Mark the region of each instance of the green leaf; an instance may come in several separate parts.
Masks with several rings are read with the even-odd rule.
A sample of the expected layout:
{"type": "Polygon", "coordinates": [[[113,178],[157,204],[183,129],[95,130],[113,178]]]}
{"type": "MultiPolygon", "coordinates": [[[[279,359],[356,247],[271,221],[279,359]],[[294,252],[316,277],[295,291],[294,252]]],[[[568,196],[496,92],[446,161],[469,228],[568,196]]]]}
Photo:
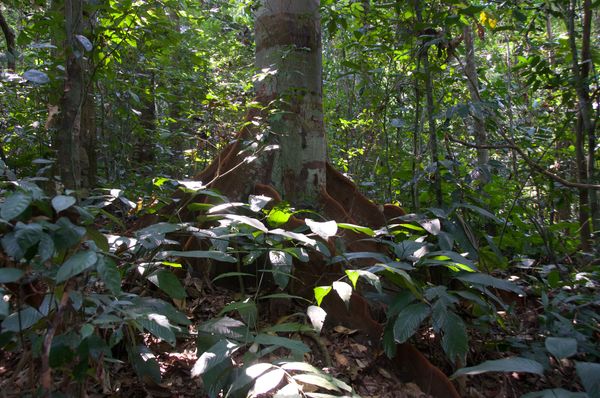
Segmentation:
{"type": "Polygon", "coordinates": [[[40,261],[44,262],[48,260],[53,257],[55,252],[55,248],[54,243],[51,237],[48,234],[44,233],[40,236],[40,240],[38,246],[38,254],[40,258],[40,261]]]}
{"type": "Polygon", "coordinates": [[[227,214],[223,217],[239,223],[245,224],[265,233],[269,231],[268,230],[265,225],[256,219],[250,217],[239,215],[229,214],[227,214]]]}
{"type": "Polygon", "coordinates": [[[464,208],[469,209],[483,216],[492,220],[498,224],[502,224],[505,222],[487,210],[484,209],[480,207],[469,204],[460,204],[455,206],[457,208],[464,208]]]}
{"type": "Polygon", "coordinates": [[[299,385],[291,383],[286,385],[275,393],[272,398],[294,398],[301,397],[302,395],[299,390],[299,385]]]}
{"type": "Polygon", "coordinates": [[[31,197],[22,192],[16,192],[11,195],[7,197],[0,210],[0,217],[6,220],[11,220],[17,217],[26,210],[32,201],[31,197]]]}
{"type": "Polygon", "coordinates": [[[577,392],[573,392],[560,388],[554,389],[547,389],[539,391],[528,393],[521,396],[521,398],[591,398],[593,397],[585,393],[577,392]]]}
{"type": "Polygon", "coordinates": [[[351,281],[353,287],[356,289],[356,285],[360,274],[358,271],[354,270],[345,270],[345,273],[350,281],[351,281]]]}
{"type": "Polygon", "coordinates": [[[376,235],[374,230],[368,227],[361,226],[353,224],[345,223],[336,223],[339,228],[350,230],[354,232],[360,233],[373,237],[376,235]]]}
{"type": "Polygon", "coordinates": [[[379,276],[378,276],[372,272],[365,270],[357,270],[357,271],[362,278],[363,278],[371,285],[380,293],[382,292],[382,288],[381,283],[379,276]]]}
{"type": "Polygon", "coordinates": [[[101,233],[97,230],[91,227],[86,227],[86,236],[95,243],[100,250],[104,252],[108,253],[110,249],[107,237],[101,233]]]}
{"type": "Polygon", "coordinates": [[[165,315],[152,313],[147,315],[147,319],[140,318],[135,321],[142,327],[156,337],[166,342],[172,346],[175,346],[176,341],[176,337],[173,329],[178,330],[180,329],[171,325],[168,319],[165,315]]]}
{"type": "Polygon", "coordinates": [[[333,236],[337,233],[337,229],[338,227],[335,221],[319,222],[314,221],[306,217],[305,222],[312,232],[319,236],[323,239],[326,240],[333,236]]]}
{"type": "Polygon", "coordinates": [[[339,281],[335,281],[332,285],[333,288],[344,302],[345,303],[347,308],[349,307],[350,298],[352,294],[353,289],[350,285],[344,282],[339,281]]]}
{"type": "Polygon", "coordinates": [[[397,318],[394,323],[393,334],[394,332],[394,340],[398,343],[405,343],[410,337],[414,335],[421,324],[430,314],[431,310],[427,304],[420,302],[419,302],[408,305],[407,307],[400,311],[397,318]]]}
{"type": "Polygon", "coordinates": [[[258,309],[255,302],[251,298],[247,298],[242,301],[233,302],[227,305],[221,310],[217,316],[221,316],[231,311],[238,311],[240,315],[244,321],[250,328],[255,329],[256,323],[258,316],[258,309]]]}
{"type": "Polygon", "coordinates": [[[47,74],[41,71],[34,69],[30,69],[23,73],[23,78],[28,81],[33,83],[40,84],[45,84],[50,82],[50,79],[47,74]]]}
{"type": "Polygon", "coordinates": [[[325,296],[331,292],[332,288],[331,286],[318,286],[313,289],[314,291],[314,295],[318,305],[320,306],[322,301],[325,296]]]}
{"type": "Polygon", "coordinates": [[[130,361],[132,364],[136,373],[141,380],[150,380],[157,384],[159,384],[161,380],[161,374],[159,365],[154,354],[145,346],[138,346],[134,347],[128,346],[128,352],[130,361]]]}
{"type": "Polygon", "coordinates": [[[152,236],[158,235],[162,235],[180,230],[182,227],[182,225],[170,223],[162,222],[160,223],[154,224],[139,230],[135,232],[136,236],[141,239],[152,236]]]}
{"type": "Polygon", "coordinates": [[[78,252],[70,257],[62,264],[57,273],[56,278],[56,283],[61,283],[89,269],[96,263],[98,258],[96,253],[88,250],[89,251],[78,252]]]}
{"type": "Polygon", "coordinates": [[[543,367],[539,362],[520,357],[512,357],[496,360],[492,360],[486,361],[478,365],[471,367],[467,367],[460,369],[453,374],[450,378],[455,378],[464,375],[475,375],[488,372],[515,372],[532,373],[540,375],[543,375],[543,367]]]}
{"type": "Polygon", "coordinates": [[[155,272],[149,276],[148,275],[148,280],[154,284],[160,289],[172,298],[177,299],[183,299],[187,297],[186,291],[179,280],[176,275],[169,271],[164,269],[155,272]]]}
{"type": "Polygon", "coordinates": [[[12,313],[5,319],[3,321],[1,325],[3,331],[8,331],[17,332],[23,331],[29,328],[34,325],[39,321],[45,317],[41,312],[36,309],[32,307],[27,307],[20,311],[12,313]]]}
{"type": "Polygon", "coordinates": [[[552,337],[548,337],[545,341],[545,346],[548,352],[549,352],[557,359],[561,359],[571,357],[577,353],[577,340],[573,338],[552,337]]]}
{"type": "Polygon", "coordinates": [[[40,241],[43,230],[41,225],[33,223],[31,224],[24,224],[18,221],[15,232],[15,237],[20,247],[25,251],[35,245],[40,241]]]}
{"type": "Polygon", "coordinates": [[[476,272],[464,272],[454,276],[458,279],[464,282],[482,285],[484,286],[491,287],[524,295],[525,293],[520,287],[515,284],[511,282],[496,278],[490,275],[476,272]]]}
{"type": "Polygon", "coordinates": [[[600,363],[582,362],[576,361],[575,364],[577,373],[580,378],[585,389],[590,398],[600,398],[600,363]]]}
{"type": "Polygon", "coordinates": [[[14,231],[3,236],[1,241],[2,247],[7,255],[14,258],[16,260],[20,260],[24,256],[24,252],[18,243],[14,231]]]}
{"type": "Polygon", "coordinates": [[[230,358],[233,353],[239,348],[239,344],[226,340],[220,340],[208,350],[201,354],[191,370],[192,377],[196,377],[205,373],[230,358]]]}
{"type": "Polygon", "coordinates": [[[12,283],[16,282],[24,275],[24,271],[20,269],[14,268],[10,268],[6,267],[8,268],[0,268],[0,283],[12,283]]]}
{"type": "Polygon", "coordinates": [[[273,277],[275,281],[279,288],[284,289],[286,288],[289,282],[292,265],[292,256],[288,253],[284,251],[274,250],[269,251],[269,259],[273,267],[273,277]]]}
{"type": "Polygon", "coordinates": [[[391,261],[390,258],[383,254],[378,252],[350,252],[337,256],[336,256],[330,260],[331,264],[344,261],[345,262],[349,262],[353,260],[362,259],[374,259],[379,262],[386,263],[391,261]]]}
{"type": "Polygon", "coordinates": [[[313,332],[314,330],[313,328],[307,325],[299,323],[282,323],[271,326],[262,329],[263,332],[268,333],[286,333],[307,332],[313,332]]]}
{"type": "Polygon", "coordinates": [[[220,251],[212,251],[168,251],[166,255],[175,257],[198,258],[206,258],[218,261],[232,263],[238,262],[236,258],[228,254],[224,253],[220,251]]]}
{"type": "Polygon", "coordinates": [[[442,339],[442,346],[449,359],[453,362],[458,359],[464,363],[465,358],[469,348],[467,331],[463,320],[453,312],[448,312],[445,318],[445,321],[442,327],[443,336],[442,339]]]}
{"type": "Polygon", "coordinates": [[[67,209],[72,206],[76,203],[76,198],[69,196],[63,195],[59,195],[52,198],[51,203],[53,208],[55,209],[56,213],[60,213],[62,211],[67,209]]]}
{"type": "Polygon", "coordinates": [[[302,354],[309,352],[311,350],[301,341],[262,333],[257,335],[254,341],[255,343],[265,345],[273,345],[285,348],[290,350],[295,353],[302,354]]]}
{"type": "Polygon", "coordinates": [[[99,256],[97,264],[97,271],[101,279],[104,283],[106,287],[109,291],[115,295],[121,294],[121,276],[119,271],[114,261],[110,258],[99,256]]]}
{"type": "Polygon", "coordinates": [[[288,222],[293,213],[287,209],[283,209],[276,207],[269,211],[267,217],[267,221],[270,225],[275,226],[279,226],[284,224],[288,222]]]}
{"type": "Polygon", "coordinates": [[[322,329],[327,314],[321,307],[315,306],[309,306],[307,309],[307,314],[315,330],[319,333],[322,329]]]}

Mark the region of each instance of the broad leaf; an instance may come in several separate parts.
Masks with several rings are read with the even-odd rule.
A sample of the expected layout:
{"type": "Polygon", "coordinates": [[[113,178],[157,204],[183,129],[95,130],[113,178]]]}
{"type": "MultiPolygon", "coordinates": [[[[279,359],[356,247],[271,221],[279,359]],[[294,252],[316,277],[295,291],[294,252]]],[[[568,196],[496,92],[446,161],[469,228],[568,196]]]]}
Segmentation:
{"type": "Polygon", "coordinates": [[[11,220],[19,216],[32,202],[32,198],[28,195],[22,192],[16,192],[11,195],[7,197],[0,210],[0,217],[6,220],[11,220]]]}
{"type": "Polygon", "coordinates": [[[76,198],[69,196],[63,195],[59,195],[52,198],[51,203],[53,208],[55,209],[56,213],[60,213],[62,211],[67,209],[72,206],[76,203],[76,198]]]}
{"type": "Polygon", "coordinates": [[[345,303],[347,308],[349,307],[350,298],[352,294],[352,287],[348,284],[344,282],[339,281],[335,281],[332,285],[333,288],[344,302],[345,303]]]}
{"type": "Polygon", "coordinates": [[[78,41],[87,52],[88,50],[88,52],[92,50],[93,46],[90,40],[86,37],[82,35],[75,35],[78,41]]]}
{"type": "Polygon", "coordinates": [[[147,279],[154,284],[167,294],[172,298],[177,299],[183,299],[187,297],[186,291],[177,277],[172,272],[163,269],[156,272],[152,274],[147,279]]]}
{"type": "Polygon", "coordinates": [[[528,393],[520,397],[522,398],[595,398],[585,393],[579,392],[574,392],[566,390],[561,388],[555,389],[547,389],[539,391],[528,393]]]}
{"type": "Polygon", "coordinates": [[[176,338],[173,329],[177,330],[180,328],[171,325],[167,317],[161,314],[152,313],[147,315],[147,319],[137,319],[137,322],[146,330],[156,337],[168,343],[172,346],[175,346],[176,338]]]}
{"type": "Polygon", "coordinates": [[[284,370],[280,368],[275,368],[263,374],[256,379],[255,385],[252,391],[252,396],[256,396],[267,393],[276,388],[282,381],[286,374],[284,370]]]}
{"type": "Polygon", "coordinates": [[[257,335],[254,341],[255,343],[265,345],[273,345],[285,348],[290,350],[296,353],[303,354],[308,352],[311,350],[303,342],[298,340],[261,333],[257,335]]]}
{"type": "Polygon", "coordinates": [[[59,269],[56,276],[56,282],[61,283],[89,269],[96,263],[98,258],[96,253],[88,250],[89,251],[77,252],[66,260],[59,269]]]}
{"type": "Polygon", "coordinates": [[[582,382],[582,384],[590,398],[600,398],[600,363],[582,362],[575,361],[577,373],[582,382]]]}
{"type": "Polygon", "coordinates": [[[239,345],[227,340],[221,340],[213,346],[199,357],[192,369],[191,372],[192,377],[196,377],[207,372],[212,368],[229,359],[232,354],[236,351],[239,345]]]}
{"type": "Polygon", "coordinates": [[[573,338],[549,337],[545,339],[545,346],[548,352],[550,352],[555,358],[560,359],[571,357],[577,353],[577,340],[573,338]]]}
{"type": "Polygon", "coordinates": [[[400,311],[397,318],[394,323],[393,334],[394,332],[394,340],[398,343],[405,343],[410,337],[414,335],[421,324],[431,313],[430,307],[426,304],[421,302],[417,302],[409,305],[407,307],[400,311]]]}
{"type": "Polygon", "coordinates": [[[368,227],[361,226],[347,223],[337,223],[338,228],[346,229],[350,230],[354,232],[362,233],[369,236],[373,237],[376,235],[375,234],[374,230],[368,227]]]}
{"type": "Polygon", "coordinates": [[[306,217],[305,222],[312,232],[319,236],[323,239],[326,240],[335,235],[337,231],[338,226],[335,221],[321,222],[317,222],[307,218],[306,217]]]}
{"type": "Polygon", "coordinates": [[[45,84],[51,81],[47,74],[41,71],[34,69],[30,69],[23,73],[23,78],[27,80],[28,81],[38,84],[45,84]]]}
{"type": "Polygon", "coordinates": [[[265,225],[258,220],[250,217],[239,215],[229,214],[225,214],[224,217],[233,221],[240,223],[245,224],[263,232],[268,232],[268,230],[265,225]]]}
{"type": "Polygon", "coordinates": [[[107,257],[102,256],[98,258],[97,267],[97,271],[101,279],[104,283],[107,289],[112,293],[116,295],[120,294],[121,290],[121,276],[119,271],[115,263],[112,259],[107,257]]]}
{"type": "Polygon", "coordinates": [[[471,367],[467,367],[460,369],[453,374],[450,378],[455,378],[464,375],[475,375],[488,372],[515,372],[532,373],[542,375],[544,370],[542,365],[539,362],[520,357],[512,357],[496,360],[492,360],[486,361],[478,365],[471,367]]]}
{"type": "Polygon", "coordinates": [[[313,326],[318,334],[321,331],[327,314],[321,307],[315,306],[309,306],[307,309],[307,314],[313,326]]]}
{"type": "Polygon", "coordinates": [[[469,346],[468,341],[468,337],[465,325],[462,319],[453,312],[448,312],[445,318],[445,321],[442,327],[443,336],[442,339],[442,346],[449,359],[454,362],[457,358],[464,363],[464,359],[468,351],[469,346]]]}
{"type": "Polygon", "coordinates": [[[523,290],[518,286],[512,282],[496,278],[490,275],[476,272],[464,272],[457,275],[456,274],[456,278],[464,282],[472,283],[494,288],[513,292],[517,294],[525,294],[523,290]]]}
{"type": "Polygon", "coordinates": [[[3,321],[1,325],[3,331],[7,331],[18,332],[25,330],[36,324],[40,320],[45,317],[42,313],[36,309],[31,307],[27,307],[22,310],[11,314],[5,319],[3,321]]]}
{"type": "Polygon", "coordinates": [[[12,283],[16,282],[24,275],[24,271],[20,269],[14,268],[0,268],[0,283],[12,283]]]}
{"type": "Polygon", "coordinates": [[[321,303],[325,296],[331,292],[332,288],[331,286],[318,286],[313,289],[315,298],[317,302],[317,305],[321,306],[321,303]]]}
{"type": "Polygon", "coordinates": [[[269,259],[273,267],[273,277],[276,283],[282,290],[286,288],[289,282],[292,265],[292,256],[288,253],[284,251],[274,250],[269,251],[269,259]]]}
{"type": "Polygon", "coordinates": [[[217,261],[233,263],[237,262],[236,258],[228,254],[224,253],[220,251],[213,251],[210,250],[206,251],[168,251],[166,254],[169,256],[177,257],[198,258],[206,258],[211,259],[217,261]]]}

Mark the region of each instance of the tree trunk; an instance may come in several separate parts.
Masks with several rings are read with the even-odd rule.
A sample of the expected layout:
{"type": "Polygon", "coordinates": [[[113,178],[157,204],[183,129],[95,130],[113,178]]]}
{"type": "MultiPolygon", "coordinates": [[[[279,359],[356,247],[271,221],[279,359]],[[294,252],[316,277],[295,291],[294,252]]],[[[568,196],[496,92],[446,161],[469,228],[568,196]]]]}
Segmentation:
{"type": "Polygon", "coordinates": [[[57,137],[58,151],[58,165],[62,182],[67,189],[79,189],[82,185],[81,149],[81,137],[82,105],[84,97],[84,77],[82,48],[76,37],[82,33],[83,6],[82,0],[66,0],[64,4],[66,34],[66,75],[63,94],[61,100],[61,118],[57,137]]]}
{"type": "Polygon", "coordinates": [[[268,0],[263,2],[257,13],[255,25],[256,45],[256,65],[259,70],[271,69],[274,74],[257,82],[256,87],[258,99],[265,107],[274,101],[278,114],[272,119],[271,128],[279,148],[274,157],[272,183],[282,193],[284,198],[292,203],[306,205],[315,203],[326,184],[326,148],[322,106],[321,35],[318,0],[297,1],[277,0],[268,0]]]}
{"type": "MultiPolygon", "coordinates": [[[[580,69],[576,40],[575,20],[576,0],[571,0],[566,18],[569,44],[572,58],[572,70],[578,102],[576,130],[576,145],[577,181],[583,183],[590,183],[592,177],[589,172],[594,170],[594,166],[586,164],[593,156],[594,146],[589,150],[587,160],[585,154],[586,137],[588,146],[591,142],[595,143],[594,132],[594,124],[592,120],[592,108],[589,93],[589,84],[586,79],[589,75],[590,50],[590,31],[589,27],[591,15],[587,15],[586,10],[591,13],[589,0],[584,0],[584,24],[582,46],[583,65],[580,69]]],[[[589,251],[591,247],[590,200],[595,200],[595,192],[590,189],[580,188],[579,193],[579,215],[581,246],[584,251],[589,251]]]]}
{"type": "MultiPolygon", "coordinates": [[[[429,148],[431,156],[431,163],[433,167],[433,187],[436,206],[442,206],[443,202],[439,156],[437,134],[434,113],[435,110],[433,96],[433,86],[429,64],[429,47],[426,43],[429,38],[425,38],[421,50],[421,54],[423,67],[423,71],[425,78],[425,89],[428,119],[429,139],[429,148]]],[[[420,0],[415,0],[415,11],[418,23],[422,24],[422,14],[420,0]]]]}
{"type": "Polygon", "coordinates": [[[8,24],[0,9],[0,27],[3,32],[7,47],[7,67],[9,71],[15,71],[16,67],[16,56],[15,35],[13,31],[8,24]]]}
{"type": "MultiPolygon", "coordinates": [[[[477,69],[476,64],[474,41],[473,33],[471,25],[464,26],[463,34],[466,52],[465,57],[465,63],[464,72],[467,79],[467,86],[470,94],[471,102],[471,115],[473,122],[473,132],[477,144],[483,146],[487,144],[487,136],[480,95],[477,69]]],[[[477,152],[478,166],[482,167],[489,162],[489,153],[488,149],[482,148],[477,148],[477,152]]]]}

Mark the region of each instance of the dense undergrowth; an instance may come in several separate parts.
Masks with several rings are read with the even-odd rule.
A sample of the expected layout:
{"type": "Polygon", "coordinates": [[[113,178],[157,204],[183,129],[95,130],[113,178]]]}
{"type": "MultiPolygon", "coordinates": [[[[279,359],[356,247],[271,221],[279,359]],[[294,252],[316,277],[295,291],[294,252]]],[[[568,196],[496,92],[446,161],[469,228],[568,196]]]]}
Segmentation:
{"type": "Polygon", "coordinates": [[[393,220],[380,230],[322,219],[317,213],[291,208],[284,203],[273,206],[267,196],[251,196],[247,203],[230,203],[225,197],[194,182],[156,179],[153,194],[134,203],[121,189],[99,190],[80,200],[71,192],[51,197],[36,184],[36,180],[7,178],[2,184],[0,220],[2,250],[0,269],[0,347],[31,361],[34,388],[23,395],[83,395],[90,385],[102,385],[102,375],[117,363],[129,363],[143,382],[161,383],[157,347],[167,350],[182,340],[194,340],[198,358],[190,373],[202,379],[207,396],[321,396],[355,394],[342,376],[334,377],[323,370],[327,363],[309,364],[304,355],[312,349],[300,337],[310,335],[315,341],[328,314],[320,305],[325,295],[338,295],[347,305],[355,289],[384,310],[383,350],[392,357],[396,344],[423,339],[442,348],[457,378],[487,372],[577,375],[561,384],[542,383],[549,388],[526,396],[600,396],[600,382],[598,262],[582,265],[564,260],[546,264],[544,257],[531,259],[514,252],[511,257],[498,246],[498,237],[487,232],[515,226],[474,205],[459,203],[444,209],[433,208],[393,220]],[[199,324],[192,324],[186,315],[189,275],[199,276],[206,284],[203,293],[210,294],[210,286],[222,284],[236,290],[236,299],[219,310],[218,316],[199,324]],[[315,263],[342,270],[333,283],[313,286],[313,296],[298,297],[296,266],[315,263]],[[378,251],[348,251],[342,237],[347,230],[360,235],[363,241],[372,242],[378,251]],[[470,335],[484,341],[487,354],[473,353],[470,335]],[[291,215],[303,218],[305,226],[293,230],[285,229],[291,215]],[[516,315],[533,310],[533,322],[526,327],[516,315]],[[285,309],[274,319],[267,314],[274,306],[285,309]],[[158,340],[166,345],[149,344],[158,340]]]}

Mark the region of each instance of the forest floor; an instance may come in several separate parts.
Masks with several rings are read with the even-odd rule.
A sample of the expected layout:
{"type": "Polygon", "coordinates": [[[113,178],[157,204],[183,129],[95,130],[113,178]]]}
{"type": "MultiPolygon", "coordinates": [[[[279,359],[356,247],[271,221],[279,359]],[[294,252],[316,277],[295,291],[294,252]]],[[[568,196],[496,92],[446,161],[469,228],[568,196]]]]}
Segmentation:
{"type": "MultiPolygon", "coordinates": [[[[403,381],[401,375],[381,350],[371,346],[359,332],[339,326],[322,331],[319,345],[312,339],[305,336],[288,336],[292,338],[303,339],[313,350],[304,357],[306,361],[320,368],[325,366],[325,355],[329,355],[332,366],[326,369],[328,373],[351,385],[360,396],[378,398],[426,398],[430,396],[415,384],[403,381]],[[322,352],[324,346],[329,354],[322,352]]],[[[194,338],[180,339],[175,348],[147,336],[149,345],[156,354],[161,368],[162,382],[158,384],[138,378],[125,357],[122,362],[108,363],[97,367],[95,376],[85,387],[84,397],[168,397],[177,398],[205,396],[201,380],[191,377],[191,369],[197,360],[194,338]]],[[[534,375],[495,373],[468,377],[462,392],[465,397],[481,398],[504,397],[509,398],[518,397],[528,392],[548,388],[548,384],[559,386],[569,385],[568,378],[573,376],[567,371],[550,382],[534,375]]],[[[0,397],[17,397],[28,396],[32,389],[38,388],[38,361],[0,350],[0,397]]],[[[192,293],[185,307],[193,326],[216,316],[220,309],[235,299],[231,291],[220,288],[213,288],[209,295],[194,288],[201,285],[200,281],[188,285],[188,293],[192,293]]],[[[477,363],[486,359],[493,359],[493,353],[484,352],[486,343],[472,336],[471,360],[477,363]]],[[[437,345],[418,347],[433,363],[444,364],[444,354],[437,345]]],[[[531,307],[520,309],[523,326],[536,317],[531,307]]],[[[69,377],[56,374],[56,386],[68,387],[69,377]]],[[[445,373],[450,373],[451,369],[444,369],[445,373]]],[[[531,324],[532,331],[537,329],[531,324]]],[[[273,360],[277,359],[274,353],[273,360]]]]}

